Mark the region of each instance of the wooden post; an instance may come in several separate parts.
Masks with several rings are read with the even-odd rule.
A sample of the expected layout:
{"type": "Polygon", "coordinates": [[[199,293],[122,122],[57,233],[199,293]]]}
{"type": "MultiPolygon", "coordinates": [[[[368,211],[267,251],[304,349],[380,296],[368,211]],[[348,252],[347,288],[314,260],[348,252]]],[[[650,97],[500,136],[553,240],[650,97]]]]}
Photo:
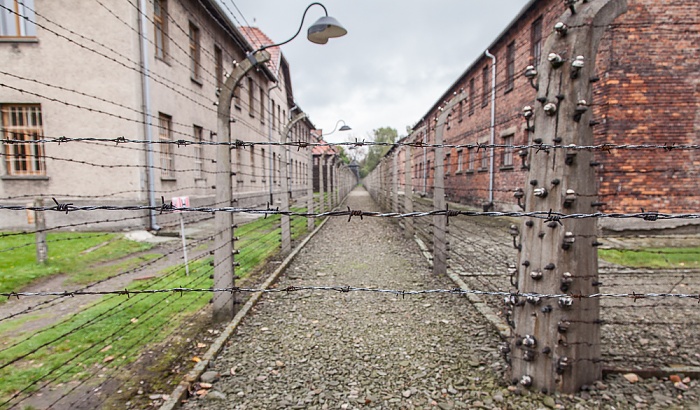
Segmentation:
{"type": "MultiPolygon", "coordinates": [[[[574,296],[598,293],[597,276],[596,220],[592,218],[563,220],[528,218],[520,225],[520,247],[518,281],[520,293],[533,293],[549,295],[569,294],[558,298],[510,297],[516,329],[509,352],[512,365],[512,382],[540,391],[573,393],[601,378],[599,303],[598,298],[578,298],[574,296]]],[[[568,10],[558,20],[570,28],[567,32],[556,32],[547,39],[539,68],[537,100],[534,104],[534,132],[529,132],[531,144],[566,146],[571,145],[594,145],[589,106],[593,94],[590,79],[595,76],[594,67],[599,41],[606,27],[618,16],[626,11],[626,0],[602,0],[574,4],[575,14],[568,10]]],[[[525,212],[549,211],[566,214],[595,212],[591,205],[597,193],[591,151],[572,149],[543,149],[531,150],[529,171],[525,193],[525,212]]]]}
{"type": "MultiPolygon", "coordinates": [[[[48,258],[48,247],[46,241],[46,234],[45,211],[34,211],[35,232],[36,255],[37,263],[44,264],[48,258]]],[[[44,206],[44,202],[42,198],[36,198],[34,202],[34,207],[41,208],[44,206]]]]}
{"type": "MultiPolygon", "coordinates": [[[[443,133],[447,119],[456,104],[464,99],[465,94],[461,93],[450,100],[442,110],[438,118],[435,126],[436,134],[434,154],[434,176],[433,199],[433,210],[446,210],[445,192],[444,157],[444,149],[442,145],[444,141],[443,133]]],[[[446,274],[447,270],[447,216],[443,215],[433,215],[433,274],[446,274]]]]}
{"type": "MultiPolygon", "coordinates": [[[[281,177],[282,181],[281,210],[285,211],[289,211],[291,191],[290,191],[291,165],[289,159],[288,146],[282,145],[282,162],[284,169],[281,177]]],[[[290,216],[282,214],[281,217],[281,253],[285,254],[291,251],[291,225],[290,216]]],[[[281,136],[283,144],[288,141],[288,136],[294,124],[304,119],[307,115],[301,111],[289,121],[283,130],[281,136]]]]}
{"type": "MultiPolygon", "coordinates": [[[[270,59],[270,54],[265,51],[260,51],[242,61],[234,67],[232,74],[227,77],[220,91],[217,112],[217,142],[221,144],[217,149],[216,159],[217,163],[216,186],[216,203],[220,206],[232,206],[232,180],[230,147],[231,139],[230,114],[233,91],[244,75],[258,64],[262,64],[270,59]]],[[[232,212],[216,212],[215,217],[216,233],[215,237],[214,270],[214,288],[221,289],[233,288],[234,284],[233,237],[234,237],[233,216],[232,212]]],[[[236,314],[235,293],[225,292],[215,292],[213,296],[213,322],[229,322],[236,314]]]]}

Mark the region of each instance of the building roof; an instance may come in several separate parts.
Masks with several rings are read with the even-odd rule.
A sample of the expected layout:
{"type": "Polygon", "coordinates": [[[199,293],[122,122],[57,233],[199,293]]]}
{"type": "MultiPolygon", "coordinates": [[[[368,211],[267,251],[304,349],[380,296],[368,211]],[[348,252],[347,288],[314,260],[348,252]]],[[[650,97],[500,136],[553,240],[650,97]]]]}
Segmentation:
{"type": "MultiPolygon", "coordinates": [[[[265,45],[275,44],[263,31],[256,27],[242,26],[238,28],[245,37],[248,42],[253,45],[254,48],[257,49],[265,45]]],[[[276,46],[277,47],[270,47],[266,49],[270,54],[271,58],[266,64],[275,76],[279,79],[282,56],[280,47],[276,46]]]]}
{"type": "MultiPolygon", "coordinates": [[[[339,152],[333,147],[328,145],[322,146],[312,146],[312,155],[335,155],[339,152]]],[[[321,137],[322,133],[322,129],[316,129],[311,132],[313,137],[317,140],[318,143],[326,143],[326,141],[321,137]]]]}

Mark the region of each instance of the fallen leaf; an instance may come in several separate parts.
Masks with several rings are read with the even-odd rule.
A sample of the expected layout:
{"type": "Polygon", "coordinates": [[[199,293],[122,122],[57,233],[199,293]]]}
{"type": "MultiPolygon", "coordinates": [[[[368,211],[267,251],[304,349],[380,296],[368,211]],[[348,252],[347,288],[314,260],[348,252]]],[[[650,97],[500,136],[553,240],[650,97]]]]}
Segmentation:
{"type": "Polygon", "coordinates": [[[677,375],[674,374],[669,376],[669,380],[673,382],[674,383],[681,382],[681,378],[677,375]]]}
{"type": "Polygon", "coordinates": [[[679,390],[686,391],[688,390],[688,386],[682,382],[679,381],[679,382],[674,383],[674,387],[679,390]]]}
{"type": "Polygon", "coordinates": [[[200,386],[203,389],[210,389],[214,386],[210,383],[202,382],[201,381],[200,386]]]}
{"type": "Polygon", "coordinates": [[[106,352],[112,348],[112,345],[109,345],[100,350],[100,353],[102,353],[106,352]]]}
{"type": "Polygon", "coordinates": [[[114,360],[114,356],[108,356],[104,358],[103,363],[107,363],[112,361],[114,360]]]}
{"type": "Polygon", "coordinates": [[[634,373],[628,373],[624,375],[623,376],[623,377],[633,384],[638,382],[639,380],[639,376],[634,373]]]}
{"type": "Polygon", "coordinates": [[[201,389],[196,392],[196,394],[199,396],[205,396],[208,392],[209,391],[205,389],[201,389]]]}
{"type": "Polygon", "coordinates": [[[197,343],[197,348],[204,348],[208,346],[204,343],[197,343]]]}
{"type": "Polygon", "coordinates": [[[201,362],[201,358],[200,358],[196,356],[191,359],[192,361],[197,363],[201,362]]]}
{"type": "Polygon", "coordinates": [[[138,319],[137,318],[133,318],[129,321],[131,321],[131,323],[137,323],[138,321],[138,319]]]}

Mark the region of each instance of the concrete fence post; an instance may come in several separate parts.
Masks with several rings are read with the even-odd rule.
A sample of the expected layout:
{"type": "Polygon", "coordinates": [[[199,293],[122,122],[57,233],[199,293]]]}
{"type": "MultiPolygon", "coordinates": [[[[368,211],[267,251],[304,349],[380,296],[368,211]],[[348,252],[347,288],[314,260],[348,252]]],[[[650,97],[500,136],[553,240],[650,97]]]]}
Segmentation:
{"type": "MultiPolygon", "coordinates": [[[[512,343],[504,348],[512,364],[512,382],[539,391],[573,393],[601,378],[599,298],[576,297],[598,293],[598,276],[596,222],[594,218],[561,220],[556,217],[524,219],[520,227],[518,286],[519,292],[547,295],[569,295],[557,297],[510,297],[506,299],[513,314],[515,327],[512,343]]],[[[545,41],[543,57],[537,70],[537,102],[523,111],[530,125],[534,114],[534,129],[529,130],[529,144],[542,146],[530,152],[530,168],[524,192],[526,212],[544,211],[556,214],[578,214],[595,212],[592,204],[597,194],[592,150],[550,147],[585,146],[594,145],[590,106],[592,94],[591,79],[595,77],[594,68],[599,41],[608,25],[618,16],[626,11],[626,0],[603,0],[576,3],[559,18],[558,29],[545,41]]],[[[514,225],[513,230],[516,238],[518,227],[514,225]]]]}

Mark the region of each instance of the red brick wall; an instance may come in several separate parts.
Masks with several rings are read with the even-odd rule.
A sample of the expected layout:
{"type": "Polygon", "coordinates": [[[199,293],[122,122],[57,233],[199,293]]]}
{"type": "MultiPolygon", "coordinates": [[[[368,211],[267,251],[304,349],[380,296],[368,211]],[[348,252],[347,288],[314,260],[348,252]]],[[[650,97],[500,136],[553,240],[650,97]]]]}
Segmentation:
{"type": "MultiPolygon", "coordinates": [[[[593,118],[601,123],[594,128],[596,144],[700,144],[699,130],[700,44],[700,3],[696,0],[628,0],[628,12],[616,20],[602,40],[596,62],[600,80],[594,85],[593,118]]],[[[600,200],[608,203],[602,210],[614,212],[637,212],[642,208],[664,212],[693,212],[700,207],[699,157],[696,151],[620,150],[597,154],[600,200]]],[[[547,37],[565,9],[560,0],[542,0],[529,9],[494,45],[490,51],[497,59],[495,144],[503,144],[503,133],[513,132],[513,144],[526,145],[529,139],[521,113],[523,106],[534,104],[535,91],[522,74],[531,61],[531,26],[542,15],[543,37],[547,37]],[[512,90],[507,90],[506,48],[515,40],[515,78],[512,90]]],[[[482,69],[489,64],[489,89],[491,60],[481,56],[445,95],[450,96],[463,90],[468,94],[470,79],[475,78],[474,113],[469,114],[471,101],[465,101],[461,117],[457,107],[444,131],[445,144],[474,144],[490,142],[490,104],[482,105],[483,86],[482,69]]],[[[450,155],[449,174],[446,178],[446,194],[450,200],[481,206],[488,201],[489,172],[481,169],[479,157],[472,173],[467,171],[468,151],[465,147],[463,170],[458,173],[458,149],[445,149],[450,155]]],[[[527,174],[517,150],[513,154],[513,167],[503,166],[502,149],[495,149],[494,202],[497,209],[516,209],[513,191],[518,187],[525,187],[527,174]]],[[[434,119],[439,111],[436,106],[416,127],[430,124],[429,144],[435,141],[434,119]]],[[[413,164],[424,163],[423,148],[413,148],[413,164]]],[[[423,180],[421,175],[413,180],[416,193],[423,191],[423,180]]],[[[432,169],[427,180],[428,192],[432,191],[432,169]]],[[[434,163],[433,152],[430,148],[427,156],[432,167],[434,163]]],[[[529,149],[526,163],[536,153],[529,149]]],[[[422,134],[413,136],[413,142],[422,139],[422,134]]]]}

